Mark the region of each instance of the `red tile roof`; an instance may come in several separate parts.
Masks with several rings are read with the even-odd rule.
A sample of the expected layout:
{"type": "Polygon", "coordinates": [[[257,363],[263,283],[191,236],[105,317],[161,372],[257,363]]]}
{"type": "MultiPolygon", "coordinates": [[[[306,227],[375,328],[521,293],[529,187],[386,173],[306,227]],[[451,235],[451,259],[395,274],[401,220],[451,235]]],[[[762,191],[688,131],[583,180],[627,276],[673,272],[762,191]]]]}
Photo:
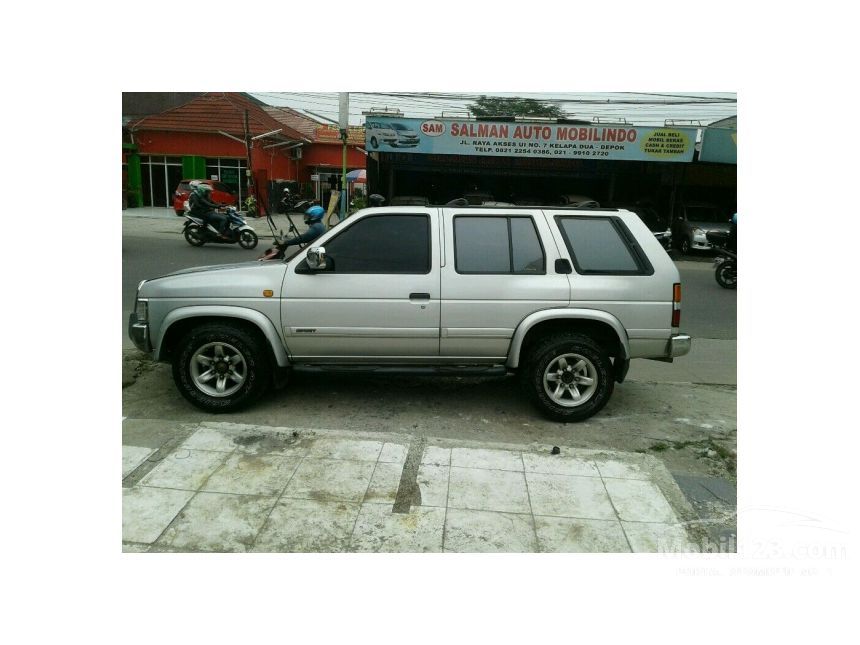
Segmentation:
{"type": "Polygon", "coordinates": [[[312,140],[314,136],[305,134],[306,127],[298,130],[281,120],[276,119],[267,112],[268,106],[264,106],[240,93],[220,92],[209,92],[184,104],[161,113],[143,118],[130,125],[132,130],[150,130],[196,132],[213,132],[222,131],[240,137],[244,135],[244,112],[248,111],[249,128],[253,136],[280,129],[280,137],[295,140],[312,140]]]}

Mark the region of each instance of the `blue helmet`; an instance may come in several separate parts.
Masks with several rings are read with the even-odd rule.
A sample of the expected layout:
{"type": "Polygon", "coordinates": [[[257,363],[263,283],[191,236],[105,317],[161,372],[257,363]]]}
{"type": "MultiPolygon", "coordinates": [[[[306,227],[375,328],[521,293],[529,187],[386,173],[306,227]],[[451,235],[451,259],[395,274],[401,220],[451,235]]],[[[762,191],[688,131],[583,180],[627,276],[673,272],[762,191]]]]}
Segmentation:
{"type": "Polygon", "coordinates": [[[321,220],[325,213],[325,209],[321,206],[317,205],[311,207],[305,212],[306,220],[309,222],[316,222],[321,220]]]}

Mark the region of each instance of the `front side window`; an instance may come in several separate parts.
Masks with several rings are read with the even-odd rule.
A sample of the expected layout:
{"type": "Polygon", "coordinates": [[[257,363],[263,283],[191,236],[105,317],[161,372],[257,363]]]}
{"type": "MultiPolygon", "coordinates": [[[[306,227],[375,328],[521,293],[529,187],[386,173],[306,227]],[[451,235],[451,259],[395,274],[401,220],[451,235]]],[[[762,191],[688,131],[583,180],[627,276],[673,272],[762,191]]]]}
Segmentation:
{"type": "Polygon", "coordinates": [[[402,274],[425,274],[430,272],[430,225],[429,216],[421,214],[394,214],[367,217],[357,222],[332,239],[325,243],[326,255],[333,260],[333,270],[337,273],[402,274]]]}
{"type": "Polygon", "coordinates": [[[652,274],[653,269],[620,219],[611,217],[557,217],[563,237],[577,272],[581,274],[652,274]]]}
{"type": "Polygon", "coordinates": [[[530,217],[488,217],[456,216],[454,220],[455,254],[455,267],[457,272],[463,274],[545,274],[545,257],[533,221],[530,217]]]}

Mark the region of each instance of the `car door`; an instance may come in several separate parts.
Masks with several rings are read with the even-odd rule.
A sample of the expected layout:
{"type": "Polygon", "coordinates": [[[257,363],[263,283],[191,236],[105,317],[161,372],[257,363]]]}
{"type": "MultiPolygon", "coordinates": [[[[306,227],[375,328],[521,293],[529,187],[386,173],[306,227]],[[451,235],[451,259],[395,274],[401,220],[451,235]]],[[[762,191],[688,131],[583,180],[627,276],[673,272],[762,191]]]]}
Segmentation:
{"type": "Polygon", "coordinates": [[[556,272],[556,261],[561,255],[540,210],[493,208],[446,209],[444,218],[445,256],[442,269],[442,293],[440,353],[442,357],[455,356],[487,363],[505,359],[515,329],[526,316],[541,309],[568,306],[570,298],[570,283],[566,274],[556,272]]]}
{"type": "Polygon", "coordinates": [[[312,244],[326,248],[327,270],[311,272],[306,261],[307,248],[290,262],[282,288],[282,320],[287,345],[293,359],[319,362],[404,362],[438,356],[440,307],[439,254],[438,238],[430,233],[438,229],[438,209],[410,207],[354,216],[312,244]]]}

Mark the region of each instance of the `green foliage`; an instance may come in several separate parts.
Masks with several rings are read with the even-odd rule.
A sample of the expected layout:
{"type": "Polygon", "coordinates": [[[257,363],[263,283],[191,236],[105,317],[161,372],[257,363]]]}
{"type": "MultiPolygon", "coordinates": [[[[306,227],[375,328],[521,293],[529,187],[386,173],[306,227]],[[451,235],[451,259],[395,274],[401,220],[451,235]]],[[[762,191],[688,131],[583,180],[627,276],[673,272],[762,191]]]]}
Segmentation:
{"type": "Polygon", "coordinates": [[[523,116],[562,118],[566,115],[559,106],[543,103],[535,99],[523,98],[509,98],[482,96],[467,107],[475,117],[500,117],[523,116]]]}

